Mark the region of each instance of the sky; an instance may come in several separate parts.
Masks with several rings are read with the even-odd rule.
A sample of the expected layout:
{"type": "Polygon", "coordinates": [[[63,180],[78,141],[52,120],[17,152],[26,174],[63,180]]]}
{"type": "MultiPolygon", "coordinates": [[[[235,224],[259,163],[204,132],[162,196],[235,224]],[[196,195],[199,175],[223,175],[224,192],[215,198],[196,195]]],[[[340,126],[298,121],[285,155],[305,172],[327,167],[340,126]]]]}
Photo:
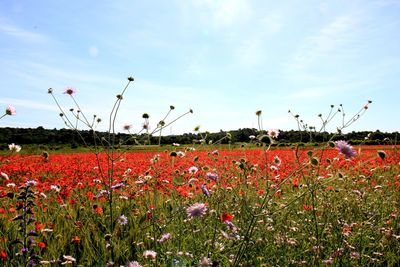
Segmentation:
{"type": "MultiPolygon", "coordinates": [[[[117,95],[123,90],[130,75],[136,79],[126,90],[115,124],[116,131],[123,131],[124,124],[132,125],[132,132],[140,131],[143,122],[142,113],[150,114],[150,128],[154,128],[167,112],[172,104],[175,108],[167,119],[167,123],[192,108],[193,113],[185,116],[164,130],[164,134],[178,134],[192,132],[197,125],[203,131],[215,132],[258,127],[255,111],[262,110],[263,129],[297,130],[297,123],[287,110],[297,113],[306,124],[318,127],[322,126],[318,113],[324,118],[329,114],[331,105],[344,107],[345,120],[349,119],[370,100],[372,101],[366,113],[343,132],[379,130],[389,132],[400,130],[399,84],[400,74],[400,0],[331,1],[317,0],[294,0],[280,1],[258,0],[152,0],[84,1],[56,0],[1,0],[0,8],[0,108],[6,109],[10,103],[17,109],[17,116],[7,116],[0,121],[0,127],[65,128],[57,106],[47,91],[51,87],[61,106],[68,112],[69,108],[76,108],[71,98],[63,93],[66,87],[75,87],[75,98],[84,114],[89,118],[95,114],[103,120],[98,129],[108,130],[108,118],[117,95]]],[[[333,131],[342,124],[342,115],[337,115],[328,125],[328,130],[333,131]]]]}

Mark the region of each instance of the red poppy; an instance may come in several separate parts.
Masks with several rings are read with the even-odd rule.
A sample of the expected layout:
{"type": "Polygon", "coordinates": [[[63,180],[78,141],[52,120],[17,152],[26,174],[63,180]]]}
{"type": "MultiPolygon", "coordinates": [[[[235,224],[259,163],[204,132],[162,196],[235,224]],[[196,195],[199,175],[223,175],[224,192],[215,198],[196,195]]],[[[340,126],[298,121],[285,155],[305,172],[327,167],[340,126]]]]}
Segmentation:
{"type": "Polygon", "coordinates": [[[79,236],[75,236],[73,237],[71,242],[75,244],[79,244],[81,240],[79,236]]]}
{"type": "Polygon", "coordinates": [[[231,214],[227,214],[225,213],[223,214],[222,214],[221,218],[222,222],[231,221],[232,221],[232,220],[234,217],[235,216],[231,214]]]}
{"type": "Polygon", "coordinates": [[[2,250],[0,253],[0,259],[5,260],[7,259],[7,255],[6,251],[2,250]]]}
{"type": "Polygon", "coordinates": [[[40,242],[39,241],[38,246],[40,249],[45,249],[46,247],[46,243],[42,242],[40,242]]]}
{"type": "Polygon", "coordinates": [[[35,222],[35,227],[36,231],[39,231],[43,229],[44,227],[44,225],[43,224],[39,222],[35,222]]]}
{"type": "Polygon", "coordinates": [[[99,207],[97,207],[94,209],[95,213],[99,214],[99,215],[103,214],[103,209],[102,208],[98,206],[99,207]]]}

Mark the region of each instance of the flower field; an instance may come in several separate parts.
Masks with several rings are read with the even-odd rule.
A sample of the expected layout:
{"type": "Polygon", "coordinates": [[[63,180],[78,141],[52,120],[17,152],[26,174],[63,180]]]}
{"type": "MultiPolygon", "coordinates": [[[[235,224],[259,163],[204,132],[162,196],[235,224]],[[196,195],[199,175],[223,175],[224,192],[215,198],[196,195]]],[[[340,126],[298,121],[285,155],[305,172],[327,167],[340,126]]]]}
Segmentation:
{"type": "Polygon", "coordinates": [[[396,146],[358,146],[349,157],[329,145],[312,148],[246,148],[230,150],[199,149],[191,147],[171,147],[164,151],[129,152],[112,155],[108,153],[91,153],[0,156],[0,266],[66,265],[74,266],[293,266],[333,265],[338,266],[366,266],[370,265],[393,266],[400,263],[400,155],[396,146]]]}

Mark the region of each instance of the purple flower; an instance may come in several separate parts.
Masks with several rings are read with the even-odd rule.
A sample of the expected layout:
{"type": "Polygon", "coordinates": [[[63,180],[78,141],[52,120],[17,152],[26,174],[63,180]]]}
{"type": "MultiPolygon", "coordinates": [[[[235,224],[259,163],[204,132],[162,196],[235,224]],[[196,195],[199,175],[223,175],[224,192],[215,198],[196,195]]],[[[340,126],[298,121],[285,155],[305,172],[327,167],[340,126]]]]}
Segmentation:
{"type": "Polygon", "coordinates": [[[116,184],[111,187],[111,188],[115,190],[120,189],[126,186],[125,185],[124,183],[118,183],[116,184]]]}
{"type": "Polygon", "coordinates": [[[210,197],[210,193],[207,188],[205,184],[202,184],[201,187],[201,189],[203,193],[206,197],[210,197]]]}
{"type": "Polygon", "coordinates": [[[207,172],[206,175],[207,178],[216,182],[217,182],[219,178],[218,174],[211,172],[207,172]]]}
{"type": "Polygon", "coordinates": [[[121,225],[126,225],[128,222],[128,220],[126,216],[125,215],[121,215],[118,219],[118,223],[121,225]]]}
{"type": "Polygon", "coordinates": [[[164,233],[158,241],[159,243],[163,243],[170,239],[171,239],[172,235],[169,233],[165,233],[165,235],[164,233]]]}
{"type": "Polygon", "coordinates": [[[187,216],[190,218],[198,217],[202,217],[206,213],[207,209],[206,205],[203,203],[196,203],[187,208],[187,216]]]}
{"type": "Polygon", "coordinates": [[[136,261],[132,261],[134,262],[129,262],[124,266],[127,267],[142,267],[142,265],[140,265],[140,263],[136,261]]]}
{"type": "Polygon", "coordinates": [[[354,157],[356,154],[356,152],[354,151],[352,146],[347,143],[347,142],[343,140],[340,140],[335,142],[336,146],[340,153],[341,153],[346,156],[344,157],[347,159],[354,157]]]}

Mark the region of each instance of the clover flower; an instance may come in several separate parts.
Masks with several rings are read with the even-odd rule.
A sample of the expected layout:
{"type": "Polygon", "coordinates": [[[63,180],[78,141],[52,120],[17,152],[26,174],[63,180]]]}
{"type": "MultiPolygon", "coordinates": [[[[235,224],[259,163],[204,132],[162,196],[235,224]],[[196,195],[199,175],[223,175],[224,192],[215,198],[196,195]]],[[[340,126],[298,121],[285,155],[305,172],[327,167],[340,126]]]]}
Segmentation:
{"type": "Polygon", "coordinates": [[[356,154],[356,152],[354,151],[352,146],[345,141],[344,140],[340,140],[335,142],[336,146],[340,153],[341,153],[346,156],[344,157],[347,159],[354,157],[356,154]]]}

